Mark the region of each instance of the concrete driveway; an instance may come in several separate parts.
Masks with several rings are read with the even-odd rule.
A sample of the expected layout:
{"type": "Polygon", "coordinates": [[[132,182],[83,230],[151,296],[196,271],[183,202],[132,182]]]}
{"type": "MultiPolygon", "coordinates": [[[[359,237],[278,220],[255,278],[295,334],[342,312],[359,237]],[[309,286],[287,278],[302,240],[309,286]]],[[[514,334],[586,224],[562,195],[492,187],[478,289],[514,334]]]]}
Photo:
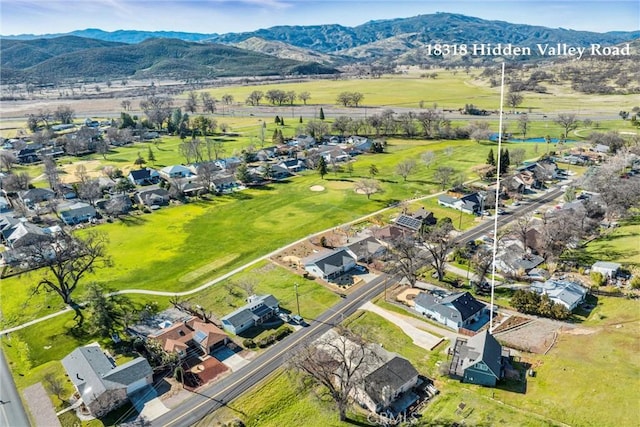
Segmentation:
{"type": "Polygon", "coordinates": [[[226,366],[232,371],[237,371],[250,362],[230,349],[225,347],[214,352],[212,355],[226,366]]]}
{"type": "Polygon", "coordinates": [[[375,313],[379,315],[402,329],[404,333],[408,335],[412,339],[414,344],[430,351],[443,341],[443,339],[415,327],[401,316],[383,309],[368,301],[359,308],[375,313]]]}

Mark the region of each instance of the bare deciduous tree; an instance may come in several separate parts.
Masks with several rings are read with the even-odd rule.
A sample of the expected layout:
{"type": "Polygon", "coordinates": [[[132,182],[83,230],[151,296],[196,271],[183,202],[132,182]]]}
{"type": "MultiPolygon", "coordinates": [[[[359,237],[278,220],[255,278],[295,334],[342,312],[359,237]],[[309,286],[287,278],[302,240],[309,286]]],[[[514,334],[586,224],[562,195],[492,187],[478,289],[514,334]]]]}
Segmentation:
{"type": "Polygon", "coordinates": [[[91,231],[82,239],[61,230],[58,234],[45,236],[23,250],[27,260],[35,267],[43,268],[44,274],[34,288],[34,292],[38,292],[41,288],[57,293],[66,304],[73,304],[72,294],[76,289],[82,278],[88,273],[93,272],[97,269],[111,266],[111,258],[106,254],[107,234],[91,231]]]}
{"type": "Polygon", "coordinates": [[[573,130],[577,128],[579,124],[575,114],[569,113],[560,113],[554,121],[563,128],[563,135],[565,139],[568,137],[568,133],[573,130]]]}
{"type": "Polygon", "coordinates": [[[431,256],[430,262],[438,276],[438,280],[442,281],[444,277],[446,265],[446,260],[448,255],[457,245],[451,233],[454,227],[450,221],[443,221],[430,228],[425,229],[421,234],[427,250],[431,256]]]}
{"type": "Polygon", "coordinates": [[[343,328],[337,328],[337,333],[331,331],[324,335],[320,339],[302,346],[290,361],[290,366],[302,374],[313,383],[322,385],[324,393],[336,404],[340,421],[347,420],[347,410],[353,390],[365,374],[367,366],[376,362],[377,357],[366,342],[359,336],[343,328]]]}
{"type": "Polygon", "coordinates": [[[413,239],[408,237],[401,237],[393,240],[389,248],[389,259],[386,267],[386,271],[391,274],[397,274],[407,279],[413,288],[418,278],[418,271],[426,264],[426,253],[418,247],[413,239]]]}
{"type": "Polygon", "coordinates": [[[409,175],[414,172],[417,165],[416,161],[412,159],[406,159],[398,164],[396,167],[396,172],[401,176],[402,176],[404,181],[406,182],[409,175]]]}
{"type": "Polygon", "coordinates": [[[361,194],[365,194],[369,200],[371,195],[377,192],[382,192],[382,188],[380,184],[377,180],[373,179],[363,179],[356,182],[354,186],[355,191],[361,194]]]}
{"type": "Polygon", "coordinates": [[[436,169],[434,174],[434,178],[438,184],[440,184],[442,192],[444,191],[450,183],[453,177],[456,173],[456,170],[454,168],[447,166],[441,166],[436,169]]]}

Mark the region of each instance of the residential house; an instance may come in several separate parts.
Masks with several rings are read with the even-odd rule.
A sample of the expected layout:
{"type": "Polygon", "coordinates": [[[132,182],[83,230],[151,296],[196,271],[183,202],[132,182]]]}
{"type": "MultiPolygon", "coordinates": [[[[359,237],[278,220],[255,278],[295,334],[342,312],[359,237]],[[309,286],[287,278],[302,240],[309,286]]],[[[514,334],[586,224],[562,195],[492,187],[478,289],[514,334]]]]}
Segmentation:
{"type": "Polygon", "coordinates": [[[292,173],[296,173],[301,171],[305,169],[305,164],[302,160],[294,159],[286,159],[278,163],[278,166],[285,168],[290,172],[292,173]]]}
{"type": "Polygon", "coordinates": [[[437,220],[432,212],[428,211],[423,207],[422,207],[415,212],[411,214],[403,213],[398,216],[394,221],[397,226],[404,228],[411,232],[417,232],[421,230],[424,226],[428,226],[436,224],[437,220]]]}
{"type": "Polygon", "coordinates": [[[38,151],[42,146],[35,146],[31,145],[22,149],[17,152],[16,157],[18,163],[23,164],[28,164],[37,162],[41,160],[40,155],[39,157],[38,151]]]}
{"type": "Polygon", "coordinates": [[[357,262],[371,263],[375,259],[379,258],[386,252],[386,247],[378,240],[372,236],[365,236],[355,240],[344,247],[357,262]]]}
{"type": "Polygon", "coordinates": [[[388,225],[380,228],[376,228],[372,230],[373,236],[382,241],[388,243],[398,239],[406,237],[409,231],[404,228],[399,227],[395,225],[388,225]]]}
{"type": "Polygon", "coordinates": [[[55,198],[55,192],[48,188],[34,188],[29,190],[21,191],[18,194],[20,199],[25,205],[29,206],[51,200],[55,198]]]}
{"type": "Polygon", "coordinates": [[[132,184],[140,186],[156,184],[160,181],[160,176],[158,172],[154,169],[148,168],[137,170],[133,170],[128,174],[127,178],[132,184]]]}
{"type": "MultiPolygon", "coordinates": [[[[386,413],[398,414],[404,412],[420,398],[414,390],[421,381],[417,370],[408,360],[395,353],[387,351],[378,344],[366,344],[364,349],[366,361],[356,375],[353,388],[350,393],[351,397],[362,406],[374,413],[386,413]]],[[[330,330],[320,338],[316,346],[330,357],[336,353],[335,348],[345,348],[348,352],[350,347],[357,346],[347,338],[338,334],[334,330],[330,330]]],[[[336,356],[342,358],[342,355],[336,356]]]]}
{"type": "Polygon", "coordinates": [[[224,329],[231,333],[238,335],[252,327],[260,325],[274,317],[277,313],[279,309],[279,303],[277,299],[268,293],[267,295],[253,295],[248,298],[248,303],[220,319],[224,329]]]}
{"type": "Polygon", "coordinates": [[[0,196],[0,213],[4,213],[7,212],[11,210],[11,206],[7,198],[3,196],[0,196]]]}
{"type": "Polygon", "coordinates": [[[180,358],[185,358],[191,353],[209,354],[218,348],[224,346],[229,342],[229,338],[221,329],[210,323],[206,323],[195,317],[191,317],[182,321],[177,322],[148,337],[161,343],[164,350],[169,353],[174,352],[178,354],[180,358]]]}
{"type": "Polygon", "coordinates": [[[485,208],[486,194],[485,192],[476,192],[464,196],[460,198],[454,197],[447,195],[440,195],[438,198],[438,204],[441,206],[452,208],[463,212],[469,214],[481,215],[485,208]]]}
{"type": "Polygon", "coordinates": [[[319,278],[329,281],[339,276],[356,266],[356,257],[345,249],[337,249],[339,250],[323,252],[307,258],[304,262],[304,267],[307,272],[313,276],[319,278]]]}
{"type": "Polygon", "coordinates": [[[609,280],[615,278],[619,269],[621,268],[621,264],[613,262],[598,261],[592,265],[591,270],[593,272],[598,272],[600,273],[609,280]]]}
{"type": "Polygon", "coordinates": [[[179,178],[186,178],[192,176],[193,174],[191,170],[188,167],[180,165],[174,165],[168,166],[160,169],[159,174],[161,178],[168,181],[172,179],[179,178]]]}
{"type": "Polygon", "coordinates": [[[91,220],[96,217],[97,213],[95,208],[88,203],[80,202],[69,205],[62,205],[58,207],[58,211],[63,222],[67,225],[74,225],[91,220]]]}
{"type": "Polygon", "coordinates": [[[119,366],[115,364],[113,360],[106,355],[98,345],[91,345],[77,348],[62,360],[62,364],[69,378],[74,385],[82,401],[93,416],[100,417],[121,406],[128,401],[132,394],[153,383],[153,371],[147,360],[143,357],[139,357],[119,366]]]}
{"type": "Polygon", "coordinates": [[[297,147],[301,150],[307,149],[316,145],[316,140],[312,136],[304,135],[298,135],[288,143],[288,145],[292,145],[297,147]]]}
{"type": "Polygon", "coordinates": [[[133,204],[129,196],[125,194],[116,194],[110,198],[97,201],[96,204],[97,207],[105,212],[109,215],[119,215],[128,213],[132,208],[133,204]]]}
{"type": "Polygon", "coordinates": [[[161,206],[169,204],[170,197],[168,191],[164,189],[160,188],[151,188],[149,189],[140,191],[135,194],[135,197],[138,203],[143,204],[147,206],[161,206]]]}
{"type": "Polygon", "coordinates": [[[548,280],[545,282],[533,282],[530,289],[540,294],[547,294],[551,300],[556,303],[561,304],[566,307],[569,311],[573,311],[579,305],[584,302],[588,293],[587,289],[576,282],[560,280],[548,280]]]}
{"type": "Polygon", "coordinates": [[[337,146],[330,145],[328,146],[319,146],[317,149],[319,154],[324,158],[327,163],[331,163],[344,162],[349,161],[351,158],[343,149],[337,146]]]}
{"type": "Polygon", "coordinates": [[[2,234],[6,245],[13,249],[21,248],[32,245],[37,242],[47,239],[47,235],[44,229],[37,226],[37,225],[24,221],[20,220],[12,226],[3,230],[2,234]]]}
{"type": "Polygon", "coordinates": [[[438,322],[456,330],[460,328],[464,328],[478,321],[486,307],[483,303],[477,300],[468,292],[455,293],[444,297],[423,292],[420,292],[414,300],[415,303],[414,308],[417,312],[433,319],[438,322]]]}
{"type": "Polygon", "coordinates": [[[450,370],[450,374],[457,377],[460,377],[462,382],[472,384],[494,387],[496,383],[504,377],[505,367],[505,359],[508,358],[508,353],[504,355],[502,347],[488,330],[485,330],[467,339],[458,337],[453,347],[453,355],[450,370]]]}
{"type": "Polygon", "coordinates": [[[260,161],[267,161],[272,159],[276,157],[277,155],[277,150],[278,150],[276,146],[272,146],[270,147],[266,147],[259,150],[256,154],[257,159],[260,161]]]}
{"type": "Polygon", "coordinates": [[[544,262],[544,258],[535,254],[529,253],[522,248],[521,244],[513,243],[502,248],[495,258],[495,265],[496,269],[504,273],[513,275],[526,274],[531,270],[537,267],[544,262]]]}
{"type": "Polygon", "coordinates": [[[229,191],[238,186],[238,182],[235,176],[226,174],[217,174],[213,177],[212,182],[217,192],[222,192],[229,191]]]}

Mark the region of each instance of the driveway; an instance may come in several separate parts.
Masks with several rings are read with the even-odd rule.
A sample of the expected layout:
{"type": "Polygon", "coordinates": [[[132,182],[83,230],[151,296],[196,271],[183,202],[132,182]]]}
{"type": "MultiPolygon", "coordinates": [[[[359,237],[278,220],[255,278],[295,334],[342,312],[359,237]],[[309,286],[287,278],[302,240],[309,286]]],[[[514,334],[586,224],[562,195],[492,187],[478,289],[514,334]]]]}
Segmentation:
{"type": "Polygon", "coordinates": [[[227,347],[223,347],[212,354],[215,358],[221,362],[226,366],[232,371],[237,371],[246,365],[251,362],[244,358],[227,347]]]}
{"type": "Polygon", "coordinates": [[[376,313],[377,314],[401,328],[403,332],[409,336],[413,341],[414,344],[430,351],[443,341],[443,339],[417,328],[408,321],[408,319],[403,316],[390,312],[368,301],[359,308],[376,313]]]}
{"type": "Polygon", "coordinates": [[[133,405],[139,413],[139,417],[144,417],[144,419],[150,421],[155,419],[168,412],[169,410],[158,397],[156,390],[150,385],[130,395],[130,399],[133,405]]]}

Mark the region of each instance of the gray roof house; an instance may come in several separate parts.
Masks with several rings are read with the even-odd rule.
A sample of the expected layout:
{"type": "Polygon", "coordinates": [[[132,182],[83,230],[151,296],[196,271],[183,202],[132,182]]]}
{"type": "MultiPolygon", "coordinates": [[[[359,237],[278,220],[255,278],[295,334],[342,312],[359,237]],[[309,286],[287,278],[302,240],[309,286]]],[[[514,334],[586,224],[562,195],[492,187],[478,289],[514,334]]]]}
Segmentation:
{"type": "Polygon", "coordinates": [[[538,255],[527,253],[517,244],[514,243],[504,248],[500,253],[496,255],[495,263],[496,269],[502,272],[510,274],[517,274],[520,272],[527,273],[544,262],[544,258],[538,255]]]}
{"type": "Polygon", "coordinates": [[[442,195],[438,196],[438,205],[451,208],[470,214],[481,214],[484,210],[486,198],[486,194],[479,192],[468,194],[460,198],[453,197],[446,195],[442,195]]]}
{"type": "Polygon", "coordinates": [[[433,319],[438,322],[456,330],[467,326],[479,320],[481,315],[485,309],[485,305],[477,300],[468,292],[454,293],[443,298],[439,296],[424,292],[420,292],[415,299],[415,310],[433,319]]]}
{"type": "Polygon", "coordinates": [[[155,169],[147,168],[142,169],[130,171],[127,177],[132,184],[137,185],[149,185],[158,183],[160,179],[159,173],[155,169]]]}
{"type": "Polygon", "coordinates": [[[47,239],[47,235],[43,229],[34,224],[25,221],[21,221],[2,231],[2,233],[6,244],[14,249],[31,245],[39,241],[47,239]]]}
{"type": "Polygon", "coordinates": [[[373,259],[381,256],[386,251],[386,247],[378,240],[372,236],[367,236],[353,241],[344,247],[358,262],[370,263],[373,259]]]}
{"type": "Polygon", "coordinates": [[[157,205],[168,205],[170,198],[168,191],[162,188],[150,188],[150,189],[139,191],[135,196],[137,202],[148,206],[157,205]]]}
{"type": "Polygon", "coordinates": [[[32,204],[39,203],[53,199],[55,197],[55,193],[53,190],[46,188],[35,188],[19,192],[19,196],[23,203],[28,204],[32,204]]]}
{"type": "Polygon", "coordinates": [[[330,252],[324,252],[308,258],[304,262],[304,267],[307,272],[315,277],[321,278],[325,280],[331,280],[351,269],[356,266],[356,257],[344,248],[330,252]]]}
{"type": "Polygon", "coordinates": [[[279,303],[277,299],[268,293],[267,295],[253,295],[248,298],[248,303],[225,316],[221,318],[223,328],[229,332],[237,335],[250,328],[261,324],[275,316],[279,308],[279,303]]]}
{"type": "Polygon", "coordinates": [[[0,196],[0,213],[2,213],[7,212],[11,210],[11,206],[9,202],[4,196],[0,196]]]}
{"type": "Polygon", "coordinates": [[[80,395],[82,400],[93,416],[100,417],[126,403],[130,395],[153,382],[153,371],[147,360],[143,357],[139,357],[122,365],[118,366],[96,344],[77,348],[62,360],[62,364],[74,386],[80,395]]]}
{"type": "Polygon", "coordinates": [[[166,180],[174,178],[185,178],[193,175],[192,171],[187,167],[180,165],[174,165],[168,166],[160,169],[159,173],[162,178],[166,180]]]}
{"type": "Polygon", "coordinates": [[[553,302],[564,305],[569,311],[574,310],[578,305],[585,301],[588,291],[587,289],[576,282],[549,280],[545,282],[533,282],[530,289],[540,294],[546,294],[553,302]]]}
{"type": "MultiPolygon", "coordinates": [[[[419,382],[419,373],[409,361],[395,353],[388,351],[378,344],[366,344],[364,348],[366,361],[356,375],[354,385],[350,393],[351,397],[362,406],[374,413],[389,413],[397,414],[403,412],[420,398],[413,390],[419,382]]],[[[325,352],[330,358],[337,348],[345,348],[347,352],[355,344],[332,329],[325,333],[317,343],[318,349],[325,352]]],[[[335,374],[340,375],[340,367],[335,374]]]]}
{"type": "Polygon", "coordinates": [[[461,378],[461,382],[493,387],[498,381],[504,377],[504,368],[502,347],[494,337],[486,330],[485,330],[468,339],[462,338],[458,338],[455,343],[453,349],[453,356],[450,370],[450,374],[461,378]]]}
{"type": "Polygon", "coordinates": [[[621,268],[621,264],[612,262],[598,261],[592,265],[591,270],[592,271],[601,273],[604,276],[610,279],[616,277],[617,271],[621,268]]]}
{"type": "Polygon", "coordinates": [[[83,222],[88,221],[96,217],[97,213],[94,207],[87,203],[82,202],[78,202],[68,205],[59,207],[58,209],[62,220],[66,225],[74,225],[83,222]]]}

